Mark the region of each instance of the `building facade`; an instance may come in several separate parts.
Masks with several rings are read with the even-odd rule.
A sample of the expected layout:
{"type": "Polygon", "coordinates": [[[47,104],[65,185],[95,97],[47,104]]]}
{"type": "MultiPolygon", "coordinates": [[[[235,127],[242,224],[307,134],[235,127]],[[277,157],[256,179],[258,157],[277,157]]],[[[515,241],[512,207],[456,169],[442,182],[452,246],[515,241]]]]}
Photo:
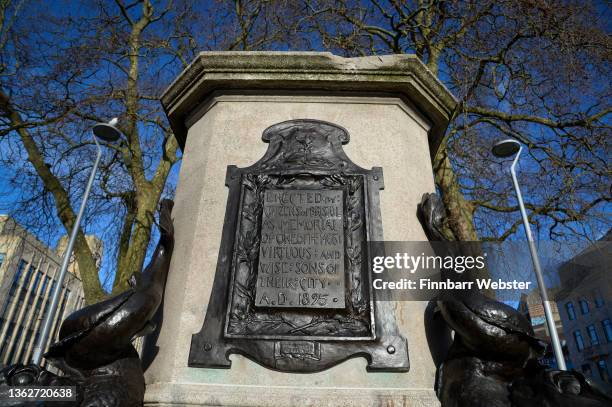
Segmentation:
{"type": "Polygon", "coordinates": [[[576,370],[580,371],[605,390],[612,393],[612,295],[612,286],[609,273],[612,256],[612,243],[610,231],[604,238],[586,249],[566,263],[560,269],[559,276],[563,289],[556,297],[564,331],[567,339],[570,358],[576,370]]]}
{"type": "MultiPolygon", "coordinates": [[[[32,357],[33,349],[42,329],[42,322],[50,305],[52,293],[56,286],[62,259],[62,247],[59,253],[46,246],[9,217],[5,215],[0,215],[0,367],[16,363],[28,363],[32,357]]],[[[57,338],[61,321],[71,312],[82,307],[85,303],[82,284],[75,267],[71,266],[63,284],[58,307],[46,347],[57,338]]],[[[95,237],[92,241],[99,242],[95,237]]]]}
{"type": "MultiPolygon", "coordinates": [[[[535,336],[548,344],[545,354],[540,358],[540,362],[553,369],[557,369],[558,367],[551,344],[551,339],[540,294],[539,289],[535,289],[527,294],[522,294],[518,310],[524,314],[530,322],[534,331],[535,336]]],[[[556,303],[551,301],[550,305],[557,332],[561,343],[565,361],[568,369],[573,369],[572,361],[569,356],[569,351],[564,331],[561,317],[556,303]]],[[[549,297],[554,298],[555,290],[548,289],[548,293],[549,297]]]]}

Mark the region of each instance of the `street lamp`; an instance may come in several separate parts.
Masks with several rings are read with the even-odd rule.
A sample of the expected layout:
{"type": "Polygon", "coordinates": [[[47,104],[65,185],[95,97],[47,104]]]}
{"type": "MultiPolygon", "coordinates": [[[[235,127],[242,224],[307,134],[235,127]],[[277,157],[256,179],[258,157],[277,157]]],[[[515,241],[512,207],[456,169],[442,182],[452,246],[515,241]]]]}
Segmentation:
{"type": "Polygon", "coordinates": [[[118,122],[118,118],[114,118],[107,123],[98,123],[93,127],[94,141],[97,147],[97,155],[86,187],[75,223],[72,228],[68,245],[64,253],[63,260],[55,288],[52,294],[51,302],[43,323],[43,327],[33,351],[32,364],[39,365],[42,358],[42,354],[46,344],[57,308],[60,295],[74,245],[84,211],[101,157],[102,151],[98,139],[108,142],[116,141],[120,137],[121,133],[115,126],[118,122]]]}
{"type": "Polygon", "coordinates": [[[506,139],[493,144],[492,152],[496,157],[505,158],[516,155],[510,168],[511,175],[519,206],[529,246],[531,256],[536,276],[544,310],[549,333],[550,333],[554,353],[559,370],[567,370],[560,341],[558,335],[550,306],[538,256],[528,220],[521,192],[518,183],[515,169],[522,150],[522,146],[516,139],[506,139]]]}

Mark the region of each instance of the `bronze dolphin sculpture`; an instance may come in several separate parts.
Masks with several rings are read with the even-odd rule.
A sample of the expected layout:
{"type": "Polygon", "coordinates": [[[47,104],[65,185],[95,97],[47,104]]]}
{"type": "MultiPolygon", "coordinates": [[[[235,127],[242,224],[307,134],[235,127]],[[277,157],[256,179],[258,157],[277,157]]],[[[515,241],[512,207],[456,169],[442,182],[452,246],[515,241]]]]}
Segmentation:
{"type": "MultiPolygon", "coordinates": [[[[539,407],[544,406],[567,407],[602,407],[612,405],[612,400],[579,372],[547,370],[538,360],[545,350],[544,343],[535,337],[533,329],[527,318],[514,308],[487,297],[477,290],[467,290],[441,296],[436,300],[437,311],[433,311],[432,318],[442,315],[447,327],[455,332],[452,343],[446,352],[445,361],[438,366],[436,391],[443,407],[539,407]]],[[[452,241],[444,234],[445,210],[442,201],[436,194],[424,194],[417,210],[417,214],[430,241],[452,241]]],[[[456,245],[449,243],[443,249],[453,255],[472,254],[475,248],[468,244],[456,245]]],[[[457,279],[467,278],[448,270],[442,270],[442,276],[457,279]]],[[[440,330],[432,335],[439,336],[446,334],[440,330]]]]}
{"type": "Polygon", "coordinates": [[[162,300],[167,275],[174,246],[174,231],[171,216],[172,200],[162,200],[160,207],[160,238],[150,262],[142,273],[132,275],[129,280],[130,288],[126,291],[106,300],[83,308],[69,315],[60,326],[59,340],[51,346],[45,357],[62,370],[66,374],[58,376],[37,365],[15,365],[5,368],[0,379],[0,396],[8,391],[8,386],[39,385],[69,385],[77,387],[77,401],[57,405],[104,406],[133,406],[142,405],[145,387],[144,377],[139,356],[132,344],[134,339],[152,332],[156,328],[152,320],[162,300]]]}
{"type": "Polygon", "coordinates": [[[124,292],[107,300],[85,307],[69,315],[62,323],[59,335],[59,341],[53,344],[45,355],[47,359],[54,361],[61,359],[71,367],[79,369],[91,369],[111,362],[129,346],[134,339],[154,331],[155,325],[151,320],[161,302],[174,244],[174,233],[170,214],[173,204],[169,199],[161,202],[160,219],[160,239],[150,262],[142,273],[132,275],[129,281],[131,288],[124,292]]]}

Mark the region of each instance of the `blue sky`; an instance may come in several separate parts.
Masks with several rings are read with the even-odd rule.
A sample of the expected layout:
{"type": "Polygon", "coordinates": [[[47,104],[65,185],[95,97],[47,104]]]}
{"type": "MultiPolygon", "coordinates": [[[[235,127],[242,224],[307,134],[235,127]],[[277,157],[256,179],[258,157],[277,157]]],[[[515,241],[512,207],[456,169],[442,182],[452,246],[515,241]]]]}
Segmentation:
{"type": "MultiPolygon", "coordinates": [[[[63,0],[54,2],[41,2],[40,5],[44,5],[44,9],[38,8],[32,8],[32,13],[43,13],[55,16],[65,16],[69,14],[77,20],[94,15],[95,9],[87,7],[74,7],[74,1],[63,0]]],[[[27,195],[29,191],[20,189],[20,185],[11,185],[8,180],[14,175],[11,168],[0,166],[0,212],[11,212],[15,201],[23,194],[27,195]]],[[[102,280],[113,272],[115,262],[112,244],[106,244],[101,273],[102,280]]],[[[86,232],[100,234],[106,229],[111,220],[109,216],[98,216],[94,222],[86,223],[86,232]]],[[[39,238],[44,242],[54,246],[61,235],[65,234],[64,229],[59,227],[54,231],[37,232],[39,238]]],[[[526,153],[519,168],[520,173],[527,176],[537,176],[536,167],[526,153]]],[[[162,72],[162,82],[169,83],[178,72],[176,65],[162,72]]],[[[180,168],[180,161],[173,169],[169,178],[169,184],[176,185],[180,168]]],[[[521,230],[510,238],[518,241],[524,239],[524,233],[521,230]]],[[[495,164],[495,170],[508,172],[509,162],[502,166],[495,164]]],[[[527,203],[533,200],[536,195],[524,190],[527,203]]],[[[448,82],[448,76],[443,65],[440,75],[441,79],[448,82]]],[[[154,234],[149,251],[154,247],[157,237],[155,227],[154,234]]],[[[511,189],[509,173],[507,183],[498,187],[511,189]]],[[[73,207],[76,211],[81,200],[76,198],[73,202],[73,207]]],[[[215,44],[202,44],[202,49],[214,48],[215,44]]],[[[320,46],[319,39],[314,36],[311,39],[316,46],[320,46]]],[[[159,64],[167,64],[168,60],[160,57],[159,64]]],[[[609,213],[612,207],[611,203],[603,208],[609,213]]],[[[199,6],[206,10],[210,3],[203,3],[199,6]]],[[[6,148],[6,144],[0,144],[0,151],[6,148]]],[[[545,239],[547,235],[543,234],[539,238],[545,239]]],[[[518,213],[511,215],[518,217],[518,213]]],[[[95,147],[91,146],[92,152],[95,147]]],[[[602,234],[604,230],[598,232],[602,234]]],[[[91,165],[86,163],[82,164],[91,165]]]]}

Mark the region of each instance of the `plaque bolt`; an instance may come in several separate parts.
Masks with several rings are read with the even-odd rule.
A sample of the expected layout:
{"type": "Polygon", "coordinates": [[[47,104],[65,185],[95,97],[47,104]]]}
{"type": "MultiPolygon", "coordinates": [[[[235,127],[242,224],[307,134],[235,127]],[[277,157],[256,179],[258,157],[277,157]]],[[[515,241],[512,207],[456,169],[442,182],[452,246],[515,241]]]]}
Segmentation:
{"type": "Polygon", "coordinates": [[[374,175],[373,178],[374,180],[378,180],[380,178],[376,175],[374,175]]]}
{"type": "Polygon", "coordinates": [[[391,345],[390,344],[387,348],[387,352],[390,354],[394,354],[395,352],[395,347],[391,345]]]}
{"type": "Polygon", "coordinates": [[[204,346],[204,350],[206,351],[210,351],[212,349],[212,345],[210,343],[206,343],[204,346]]]}

